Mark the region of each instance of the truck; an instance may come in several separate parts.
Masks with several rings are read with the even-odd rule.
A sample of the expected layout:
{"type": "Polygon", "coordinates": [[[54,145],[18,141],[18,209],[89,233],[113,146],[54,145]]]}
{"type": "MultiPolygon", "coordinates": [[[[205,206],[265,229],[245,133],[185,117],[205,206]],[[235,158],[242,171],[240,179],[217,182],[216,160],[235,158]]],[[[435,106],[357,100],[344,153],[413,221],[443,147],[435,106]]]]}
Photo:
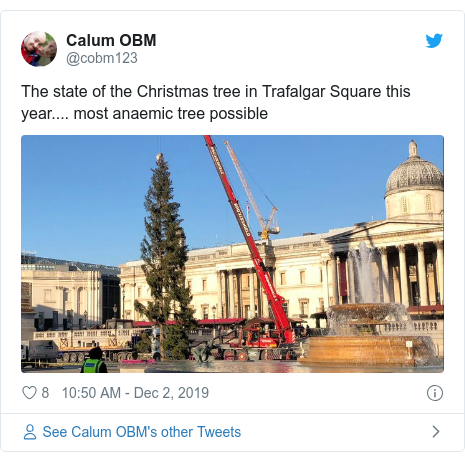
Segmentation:
{"type": "Polygon", "coordinates": [[[274,317],[275,329],[265,334],[258,328],[245,328],[240,330],[238,339],[231,343],[229,351],[224,351],[224,358],[244,361],[251,360],[268,360],[272,359],[287,360],[297,358],[294,351],[295,335],[284,309],[285,299],[277,293],[270,274],[261,257],[249,227],[222,163],[215,145],[210,135],[204,135],[205,142],[221,182],[234,215],[243,235],[249,250],[253,264],[266,296],[274,317]]]}
{"type": "Polygon", "coordinates": [[[56,363],[59,357],[59,350],[56,344],[50,340],[33,340],[29,341],[21,341],[21,367],[23,368],[29,365],[35,368],[35,367],[52,363],[56,363]]]}
{"type": "Polygon", "coordinates": [[[135,350],[135,346],[140,339],[142,334],[147,329],[141,328],[134,328],[133,320],[119,319],[108,319],[103,328],[97,329],[71,330],[38,332],[34,333],[34,339],[38,339],[52,341],[58,349],[60,358],[63,363],[82,363],[88,356],[89,351],[93,348],[98,346],[102,349],[105,359],[112,361],[119,362],[126,359],[132,359],[135,350]]]}

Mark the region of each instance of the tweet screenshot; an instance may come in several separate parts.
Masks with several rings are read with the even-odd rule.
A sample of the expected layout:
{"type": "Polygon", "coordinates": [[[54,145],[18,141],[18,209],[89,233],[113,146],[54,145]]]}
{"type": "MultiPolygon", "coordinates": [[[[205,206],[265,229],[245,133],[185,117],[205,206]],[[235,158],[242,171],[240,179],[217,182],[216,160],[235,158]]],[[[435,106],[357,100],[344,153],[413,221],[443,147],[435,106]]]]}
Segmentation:
{"type": "Polygon", "coordinates": [[[345,452],[404,459],[464,459],[464,122],[464,1],[436,2],[288,2],[200,2],[142,3],[140,9],[119,0],[98,8],[94,2],[64,3],[2,2],[0,57],[1,252],[0,322],[0,441],[3,461],[32,454],[38,459],[82,459],[86,452],[119,459],[172,452],[233,459],[240,453],[291,453],[337,459],[345,452]],[[105,374],[100,378],[84,378],[80,374],[105,374]]]}

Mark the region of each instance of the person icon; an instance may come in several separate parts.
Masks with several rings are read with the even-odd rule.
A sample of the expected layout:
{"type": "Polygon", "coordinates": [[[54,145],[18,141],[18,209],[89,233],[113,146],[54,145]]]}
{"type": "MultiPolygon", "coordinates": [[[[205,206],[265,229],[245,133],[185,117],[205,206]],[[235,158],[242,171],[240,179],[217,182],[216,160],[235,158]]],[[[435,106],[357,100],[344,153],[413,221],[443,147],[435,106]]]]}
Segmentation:
{"type": "Polygon", "coordinates": [[[29,424],[28,426],[27,424],[26,430],[27,432],[24,437],[24,440],[36,440],[36,437],[34,433],[33,434],[34,428],[35,427],[31,424],[29,424]]]}

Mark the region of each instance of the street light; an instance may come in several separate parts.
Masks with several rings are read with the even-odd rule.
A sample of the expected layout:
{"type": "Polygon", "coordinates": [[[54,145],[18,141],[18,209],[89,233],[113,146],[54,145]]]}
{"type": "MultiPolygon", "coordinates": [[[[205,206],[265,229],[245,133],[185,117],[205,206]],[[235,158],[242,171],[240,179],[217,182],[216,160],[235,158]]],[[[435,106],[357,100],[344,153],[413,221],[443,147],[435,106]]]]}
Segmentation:
{"type": "Polygon", "coordinates": [[[117,320],[116,318],[117,308],[116,304],[114,304],[113,309],[114,315],[113,320],[114,318],[115,328],[115,348],[117,344],[117,320]]]}
{"type": "Polygon", "coordinates": [[[122,288],[122,310],[121,315],[122,313],[122,317],[124,320],[124,314],[125,298],[125,286],[123,283],[122,288]]]}
{"type": "Polygon", "coordinates": [[[213,305],[212,308],[213,324],[213,337],[216,337],[215,320],[216,318],[216,305],[213,305]]]}

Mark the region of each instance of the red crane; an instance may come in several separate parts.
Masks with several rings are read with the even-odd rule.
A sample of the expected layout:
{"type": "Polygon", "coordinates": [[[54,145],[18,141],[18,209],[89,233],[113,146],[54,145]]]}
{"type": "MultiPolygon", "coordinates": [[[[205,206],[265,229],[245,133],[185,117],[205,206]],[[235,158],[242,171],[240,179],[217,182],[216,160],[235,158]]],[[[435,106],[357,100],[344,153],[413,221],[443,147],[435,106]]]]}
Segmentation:
{"type": "Polygon", "coordinates": [[[228,179],[215,145],[210,135],[203,135],[212,159],[226,193],[229,202],[249,249],[252,260],[257,274],[272,310],[275,321],[276,329],[279,333],[279,337],[276,341],[270,338],[257,338],[257,341],[248,341],[250,346],[262,346],[266,347],[267,344],[272,347],[276,347],[282,344],[292,344],[295,340],[295,336],[285,312],[283,305],[285,301],[283,297],[277,294],[269,273],[261,257],[241,208],[228,179]]]}

